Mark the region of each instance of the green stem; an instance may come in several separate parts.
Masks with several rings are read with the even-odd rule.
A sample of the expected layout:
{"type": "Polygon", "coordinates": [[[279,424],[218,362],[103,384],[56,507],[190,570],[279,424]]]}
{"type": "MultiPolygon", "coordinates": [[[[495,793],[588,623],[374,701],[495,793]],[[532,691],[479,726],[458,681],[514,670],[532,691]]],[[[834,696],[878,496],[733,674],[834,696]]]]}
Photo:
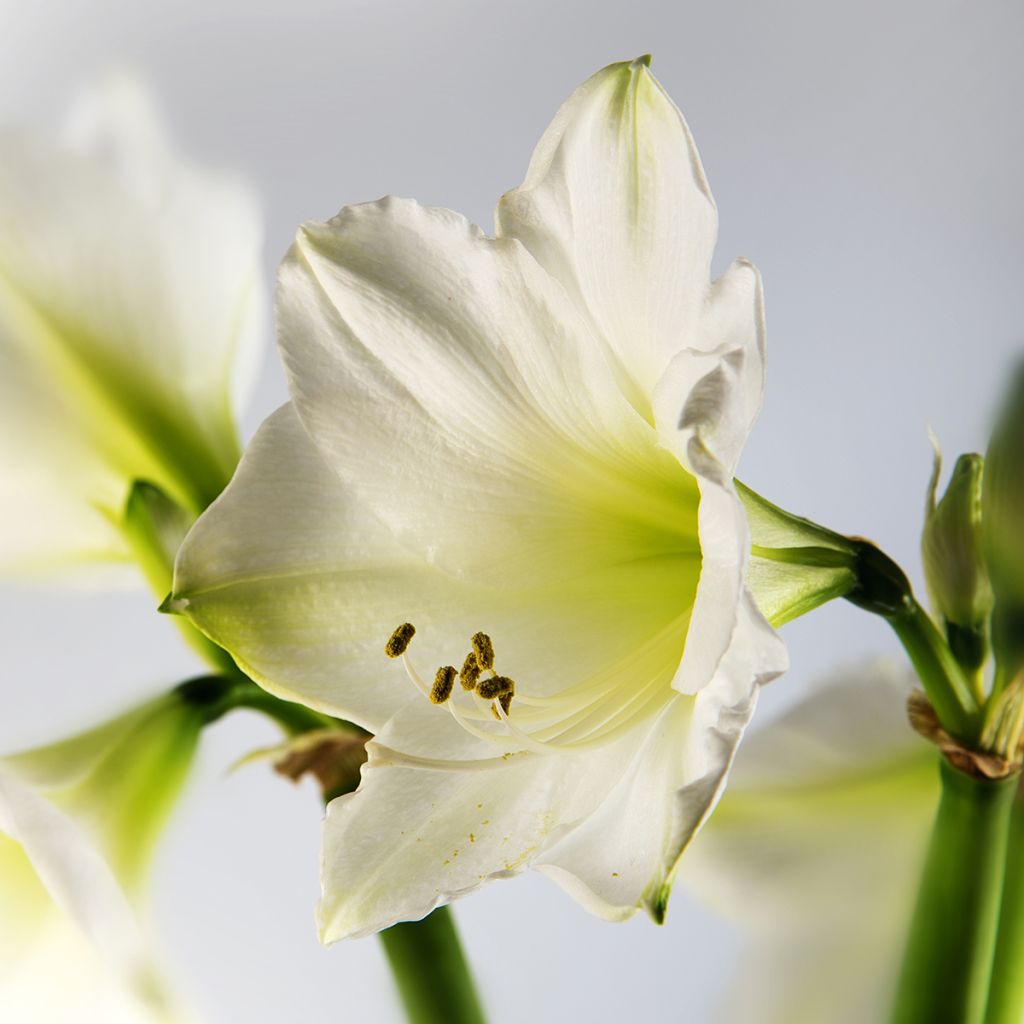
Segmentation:
{"type": "Polygon", "coordinates": [[[888,617],[889,623],[904,647],[943,726],[959,739],[976,741],[981,722],[981,711],[970,681],[932,620],[916,601],[911,598],[905,612],[888,617]]]}
{"type": "Polygon", "coordinates": [[[1016,778],[995,781],[980,780],[961,773],[943,759],[941,769],[942,794],[933,829],[891,1019],[892,1024],[983,1024],[992,970],[1004,874],[1007,839],[1016,778]]]}
{"type": "Polygon", "coordinates": [[[451,912],[448,907],[440,907],[421,921],[401,923],[380,933],[380,937],[397,983],[403,1004],[411,1024],[484,1024],[485,1019],[466,960],[463,954],[451,912]]]}
{"type": "Polygon", "coordinates": [[[1019,1024],[1024,1018],[1024,919],[1024,801],[1018,788],[1011,813],[997,943],[985,1020],[986,1024],[1019,1024]]]}

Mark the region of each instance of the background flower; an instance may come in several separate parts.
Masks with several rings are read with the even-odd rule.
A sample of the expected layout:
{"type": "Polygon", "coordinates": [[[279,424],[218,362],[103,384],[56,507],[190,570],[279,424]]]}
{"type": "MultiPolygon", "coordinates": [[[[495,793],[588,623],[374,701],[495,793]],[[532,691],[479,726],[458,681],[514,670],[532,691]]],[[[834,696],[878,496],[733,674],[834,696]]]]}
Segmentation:
{"type": "Polygon", "coordinates": [[[172,151],[140,86],[131,79],[113,76],[75,102],[59,139],[8,127],[0,137],[0,394],[4,428],[0,433],[0,569],[17,575],[127,558],[120,522],[130,485],[138,478],[152,482],[194,514],[215,497],[231,475],[239,453],[235,415],[250,382],[261,334],[260,215],[248,190],[226,176],[196,169],[172,151]]]}
{"type": "Polygon", "coordinates": [[[5,910],[0,926],[0,1005],[11,1018],[31,1024],[50,1024],[66,1020],[118,1024],[184,1020],[158,976],[140,912],[153,845],[191,765],[202,722],[200,710],[172,694],[146,704],[79,736],[0,760],[0,892],[5,910]]]}
{"type": "Polygon", "coordinates": [[[858,1024],[888,1016],[939,794],[937,751],[912,730],[906,718],[906,700],[917,682],[910,668],[884,658],[849,668],[780,718],[750,735],[735,763],[729,789],[710,823],[688,853],[683,879],[695,896],[741,925],[749,939],[744,959],[728,988],[726,1019],[763,1024],[858,1024]]]}

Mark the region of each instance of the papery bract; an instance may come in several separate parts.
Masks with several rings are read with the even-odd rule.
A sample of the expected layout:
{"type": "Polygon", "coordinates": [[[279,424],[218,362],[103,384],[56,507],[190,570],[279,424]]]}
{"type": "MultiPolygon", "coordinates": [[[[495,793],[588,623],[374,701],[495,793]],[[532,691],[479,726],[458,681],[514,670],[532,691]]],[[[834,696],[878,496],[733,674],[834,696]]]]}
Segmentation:
{"type": "Polygon", "coordinates": [[[227,491],[192,530],[178,558],[171,608],[184,613],[271,691],[352,720],[375,733],[359,791],[331,803],[324,836],[321,926],[324,941],[375,931],[534,865],[599,915],[619,920],[643,906],[660,921],[679,855],[714,804],[762,683],[784,668],[784,651],[744,586],[749,532],[731,477],[759,407],[765,367],[760,276],[745,260],[710,281],[717,213],[689,129],[643,60],[600,71],[569,98],[540,142],[523,185],[500,201],[494,239],[453,212],[396,199],[344,209],[332,222],[304,225],[280,272],[276,314],[293,402],[266,421],[227,491]],[[478,630],[493,640],[497,671],[515,680],[510,705],[455,687],[440,708],[426,699],[437,665],[461,665],[478,630]],[[418,629],[401,670],[381,650],[393,628],[406,621],[418,629]]]}

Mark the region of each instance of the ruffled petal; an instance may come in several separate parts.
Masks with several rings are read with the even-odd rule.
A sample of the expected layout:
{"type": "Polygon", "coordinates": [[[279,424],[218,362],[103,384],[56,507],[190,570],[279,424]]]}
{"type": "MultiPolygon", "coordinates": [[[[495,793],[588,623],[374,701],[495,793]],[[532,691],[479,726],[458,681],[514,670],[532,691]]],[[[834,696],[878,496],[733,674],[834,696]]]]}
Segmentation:
{"type": "Polygon", "coordinates": [[[327,225],[306,225],[281,270],[278,298],[279,335],[296,409],[310,435],[341,476],[406,545],[452,574],[514,584],[564,578],[604,562],[648,557],[657,550],[693,547],[695,486],[662,449],[653,430],[625,401],[585,325],[561,289],[513,239],[492,240],[455,213],[393,199],[345,210],[327,225]]]}
{"type": "Polygon", "coordinates": [[[611,920],[621,920],[643,907],[659,924],[664,918],[673,879],[687,845],[712,811],[722,791],[733,757],[756,705],[758,686],[785,668],[785,649],[748,602],[741,605],[738,635],[716,677],[693,698],[681,696],[670,702],[642,739],[631,764],[598,810],[539,860],[538,866],[592,912],[611,920]]]}
{"type": "Polygon", "coordinates": [[[524,183],[501,199],[496,216],[498,234],[520,239],[578,303],[621,368],[624,387],[637,408],[648,415],[650,394],[670,356],[693,341],[710,285],[710,267],[717,231],[717,213],[691,133],[678,109],[642,60],[610,65],[587,81],[566,101],[536,148],[524,183]]]}
{"type": "Polygon", "coordinates": [[[623,741],[583,755],[545,755],[501,749],[464,732],[443,709],[419,703],[399,714],[368,747],[369,758],[359,790],[330,803],[325,826],[322,865],[323,894],[318,913],[323,942],[368,934],[400,921],[422,918],[437,905],[471,893],[490,880],[514,876],[529,867],[535,856],[595,808],[628,762],[629,744],[623,741]]]}
{"type": "MultiPolygon", "coordinates": [[[[757,619],[759,634],[770,635],[770,629],[749,598],[744,578],[750,555],[750,534],[745,511],[733,484],[733,474],[747,436],[759,412],[764,381],[764,316],[760,278],[754,266],[739,260],[715,283],[697,339],[715,347],[688,347],[673,357],[655,390],[653,400],[656,422],[664,443],[697,478],[701,495],[698,518],[702,557],[701,576],[683,660],[675,684],[682,693],[696,693],[714,679],[730,649],[741,641],[743,620],[757,619]]],[[[756,667],[762,680],[770,679],[786,666],[779,642],[774,641],[770,668],[756,667]]]]}

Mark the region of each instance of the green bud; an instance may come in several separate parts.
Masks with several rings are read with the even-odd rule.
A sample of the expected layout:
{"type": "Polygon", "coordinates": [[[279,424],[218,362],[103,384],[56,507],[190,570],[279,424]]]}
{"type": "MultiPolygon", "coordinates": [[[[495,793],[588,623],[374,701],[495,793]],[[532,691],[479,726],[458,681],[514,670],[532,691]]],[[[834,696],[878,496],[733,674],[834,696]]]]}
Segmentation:
{"type": "Polygon", "coordinates": [[[984,461],[978,453],[961,455],[955,465],[945,492],[936,503],[937,484],[941,470],[941,458],[936,451],[936,460],[931,482],[921,545],[925,577],[933,609],[946,623],[966,630],[983,632],[993,606],[993,595],[984,560],[982,516],[982,489],[984,461]]]}
{"type": "Polygon", "coordinates": [[[1024,368],[1016,376],[989,444],[987,455],[982,501],[984,521],[984,543],[990,577],[997,601],[1016,607],[1024,606],[1024,368]]]}

